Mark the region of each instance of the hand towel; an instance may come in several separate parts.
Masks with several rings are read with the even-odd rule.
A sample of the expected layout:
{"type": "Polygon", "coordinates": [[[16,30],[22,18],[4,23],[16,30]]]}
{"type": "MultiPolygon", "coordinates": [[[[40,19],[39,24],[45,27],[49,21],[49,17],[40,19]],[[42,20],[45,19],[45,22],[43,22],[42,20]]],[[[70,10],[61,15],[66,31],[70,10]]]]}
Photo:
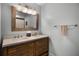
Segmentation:
{"type": "Polygon", "coordinates": [[[61,34],[63,35],[67,35],[68,31],[68,26],[66,25],[61,25],[61,34]]]}

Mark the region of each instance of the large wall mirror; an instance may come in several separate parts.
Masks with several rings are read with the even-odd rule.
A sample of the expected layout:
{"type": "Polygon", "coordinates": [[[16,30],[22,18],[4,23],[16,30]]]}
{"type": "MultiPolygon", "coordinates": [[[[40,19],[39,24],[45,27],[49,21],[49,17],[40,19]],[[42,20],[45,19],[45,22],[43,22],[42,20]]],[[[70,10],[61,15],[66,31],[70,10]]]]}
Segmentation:
{"type": "MultiPolygon", "coordinates": [[[[34,15],[26,13],[21,12],[23,11],[18,11],[16,7],[15,6],[11,6],[11,12],[12,16],[11,14],[12,18],[12,23],[11,21],[12,27],[11,25],[12,29],[11,27],[12,31],[23,31],[34,30],[38,30],[38,25],[39,21],[38,23],[39,19],[39,14],[38,13],[34,15]]],[[[23,10],[24,10],[24,9],[23,8],[23,10]]]]}

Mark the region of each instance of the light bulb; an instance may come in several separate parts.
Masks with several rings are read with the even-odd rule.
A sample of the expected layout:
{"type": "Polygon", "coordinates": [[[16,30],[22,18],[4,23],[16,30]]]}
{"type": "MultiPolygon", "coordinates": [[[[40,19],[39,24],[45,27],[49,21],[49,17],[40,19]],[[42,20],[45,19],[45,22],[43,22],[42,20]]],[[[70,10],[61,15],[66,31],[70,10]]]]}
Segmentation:
{"type": "Polygon", "coordinates": [[[15,5],[16,9],[16,10],[21,11],[22,7],[18,5],[15,5]]]}
{"type": "Polygon", "coordinates": [[[34,10],[32,13],[32,15],[36,15],[38,13],[34,10]]]}
{"type": "Polygon", "coordinates": [[[30,14],[34,15],[38,14],[36,13],[38,12],[32,9],[29,9],[25,7],[18,5],[13,5],[15,6],[17,11],[21,11],[21,12],[30,14]]]}
{"type": "Polygon", "coordinates": [[[23,13],[27,13],[28,9],[24,7],[22,7],[22,11],[23,13]]]}
{"type": "Polygon", "coordinates": [[[32,14],[33,10],[32,9],[28,9],[27,13],[30,14],[32,14]]]}

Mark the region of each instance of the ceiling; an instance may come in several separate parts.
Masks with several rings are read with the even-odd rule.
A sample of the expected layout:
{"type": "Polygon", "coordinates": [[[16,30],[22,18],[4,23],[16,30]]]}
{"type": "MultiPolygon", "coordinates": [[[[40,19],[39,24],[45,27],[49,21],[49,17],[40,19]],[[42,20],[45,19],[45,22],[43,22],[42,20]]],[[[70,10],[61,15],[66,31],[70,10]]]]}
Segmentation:
{"type": "Polygon", "coordinates": [[[40,6],[45,5],[45,3],[35,3],[40,6]]]}

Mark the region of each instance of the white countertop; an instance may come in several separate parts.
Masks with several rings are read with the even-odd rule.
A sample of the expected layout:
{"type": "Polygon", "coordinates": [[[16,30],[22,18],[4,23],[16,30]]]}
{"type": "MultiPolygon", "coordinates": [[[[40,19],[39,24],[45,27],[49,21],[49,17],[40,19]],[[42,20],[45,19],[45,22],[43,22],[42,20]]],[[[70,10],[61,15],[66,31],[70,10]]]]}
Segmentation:
{"type": "Polygon", "coordinates": [[[2,47],[4,47],[14,45],[20,43],[26,42],[39,39],[40,38],[49,37],[46,35],[38,35],[29,37],[15,38],[5,39],[3,41],[2,47]]]}

